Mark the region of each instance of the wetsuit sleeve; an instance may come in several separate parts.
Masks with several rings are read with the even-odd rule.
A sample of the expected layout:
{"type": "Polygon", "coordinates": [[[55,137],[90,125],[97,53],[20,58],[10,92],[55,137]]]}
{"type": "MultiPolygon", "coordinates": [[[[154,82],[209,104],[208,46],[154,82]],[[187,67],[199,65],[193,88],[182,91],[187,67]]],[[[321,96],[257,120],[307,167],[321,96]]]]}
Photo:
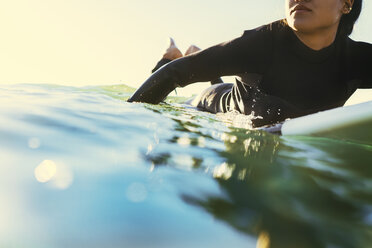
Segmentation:
{"type": "Polygon", "coordinates": [[[257,72],[262,71],[269,52],[270,38],[269,33],[262,30],[253,30],[245,32],[240,38],[214,46],[196,53],[173,61],[167,64],[158,70],[147,79],[128,101],[131,102],[137,102],[158,103],[165,99],[167,95],[177,87],[183,87],[192,83],[210,81],[222,76],[230,76],[252,71],[257,72]]]}
{"type": "Polygon", "coordinates": [[[364,89],[372,88],[372,44],[361,42],[357,42],[357,46],[355,48],[353,52],[353,64],[350,69],[356,72],[357,73],[357,77],[360,82],[359,88],[364,89]]]}

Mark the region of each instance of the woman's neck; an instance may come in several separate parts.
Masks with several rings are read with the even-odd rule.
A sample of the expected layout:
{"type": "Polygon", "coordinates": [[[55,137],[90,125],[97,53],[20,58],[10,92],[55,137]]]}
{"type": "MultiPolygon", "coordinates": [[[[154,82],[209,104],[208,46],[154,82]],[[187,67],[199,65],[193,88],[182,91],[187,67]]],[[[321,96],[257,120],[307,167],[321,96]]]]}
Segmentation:
{"type": "Polygon", "coordinates": [[[299,38],[300,41],[310,48],[317,51],[327,47],[331,45],[335,40],[337,33],[338,27],[336,27],[331,29],[323,30],[317,32],[311,33],[296,31],[294,31],[295,35],[299,38]]]}

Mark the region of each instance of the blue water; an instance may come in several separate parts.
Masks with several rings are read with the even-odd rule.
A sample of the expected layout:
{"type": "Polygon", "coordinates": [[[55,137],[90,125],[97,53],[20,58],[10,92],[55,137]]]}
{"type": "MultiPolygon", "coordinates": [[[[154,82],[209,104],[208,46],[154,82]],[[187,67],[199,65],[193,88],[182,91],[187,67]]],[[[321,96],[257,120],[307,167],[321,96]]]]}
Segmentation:
{"type": "Polygon", "coordinates": [[[238,115],[214,115],[197,111],[181,104],[183,99],[177,98],[168,99],[168,104],[152,105],[125,102],[133,90],[123,85],[81,88],[49,85],[15,85],[0,87],[0,247],[61,248],[72,247],[311,247],[372,247],[372,146],[323,137],[282,137],[249,129],[249,118],[238,115]]]}

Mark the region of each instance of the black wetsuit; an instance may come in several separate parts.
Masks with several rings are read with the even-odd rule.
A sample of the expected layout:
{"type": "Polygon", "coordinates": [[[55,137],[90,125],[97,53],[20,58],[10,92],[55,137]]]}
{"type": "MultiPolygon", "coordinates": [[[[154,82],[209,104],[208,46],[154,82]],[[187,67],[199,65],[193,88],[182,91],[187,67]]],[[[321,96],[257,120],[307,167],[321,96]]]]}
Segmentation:
{"type": "Polygon", "coordinates": [[[338,35],[332,45],[319,51],[312,50],[301,42],[290,28],[282,21],[278,21],[253,30],[245,31],[242,36],[229,42],[223,43],[171,62],[154,73],[135,93],[128,101],[159,103],[173,90],[179,86],[183,87],[195,82],[210,81],[222,76],[235,75],[241,77],[233,84],[223,84],[213,85],[204,92],[198,105],[200,109],[214,113],[231,111],[235,110],[245,114],[253,114],[264,117],[255,121],[255,126],[259,126],[279,122],[289,118],[296,117],[344,105],[348,98],[359,88],[372,88],[372,44],[356,42],[345,36],[338,35]]]}

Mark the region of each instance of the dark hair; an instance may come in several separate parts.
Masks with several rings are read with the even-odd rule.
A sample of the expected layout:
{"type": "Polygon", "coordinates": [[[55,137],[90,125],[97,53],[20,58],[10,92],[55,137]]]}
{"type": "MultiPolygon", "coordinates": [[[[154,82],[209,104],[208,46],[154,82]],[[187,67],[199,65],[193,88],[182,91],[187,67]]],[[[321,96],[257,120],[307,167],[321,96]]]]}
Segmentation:
{"type": "Polygon", "coordinates": [[[362,0],[354,0],[353,8],[349,14],[344,14],[341,18],[338,30],[338,33],[341,35],[349,36],[352,32],[354,27],[355,22],[357,21],[360,15],[362,8],[362,0]]]}

